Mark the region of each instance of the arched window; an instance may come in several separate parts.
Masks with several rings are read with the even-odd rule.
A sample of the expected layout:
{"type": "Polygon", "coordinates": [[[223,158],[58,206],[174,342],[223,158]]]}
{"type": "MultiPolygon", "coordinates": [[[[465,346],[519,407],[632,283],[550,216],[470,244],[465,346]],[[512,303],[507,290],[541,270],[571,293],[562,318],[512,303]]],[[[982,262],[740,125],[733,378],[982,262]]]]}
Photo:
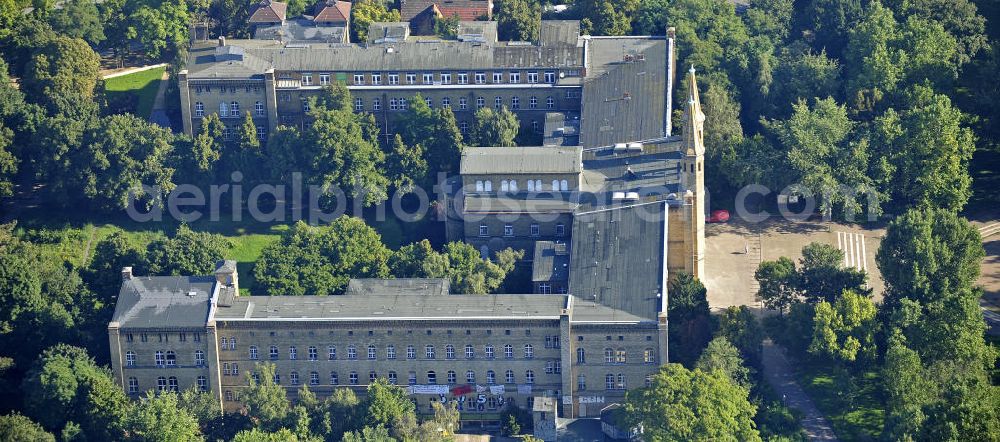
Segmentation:
{"type": "Polygon", "coordinates": [[[605,363],[614,363],[614,350],[610,348],[605,348],[604,352],[605,356],[605,363]]]}
{"type": "Polygon", "coordinates": [[[468,370],[466,374],[467,379],[467,383],[471,384],[475,384],[475,372],[471,370],[468,370]]]}
{"type": "Polygon", "coordinates": [[[249,359],[252,360],[257,360],[258,358],[258,348],[255,346],[250,346],[249,349],[249,359]]]}
{"type": "Polygon", "coordinates": [[[475,190],[478,192],[483,192],[484,190],[484,185],[482,180],[477,180],[475,184],[475,190]]]}
{"type": "Polygon", "coordinates": [[[615,362],[619,364],[625,364],[627,361],[627,353],[625,349],[621,348],[616,351],[616,355],[615,362]]]}
{"type": "Polygon", "coordinates": [[[386,354],[387,359],[393,360],[396,358],[396,354],[394,345],[388,345],[386,348],[386,354]]]}
{"type": "Polygon", "coordinates": [[[200,350],[196,350],[194,355],[195,357],[195,365],[201,367],[201,366],[205,366],[205,355],[204,351],[200,350]]]}
{"type": "Polygon", "coordinates": [[[507,359],[513,359],[513,349],[512,345],[508,344],[504,345],[505,357],[507,359]]]}
{"type": "Polygon", "coordinates": [[[433,370],[427,372],[427,383],[432,385],[437,383],[436,374],[433,370]]]}
{"type": "Polygon", "coordinates": [[[357,359],[357,352],[356,347],[352,344],[353,345],[349,345],[347,350],[348,352],[347,356],[349,360],[353,360],[357,359]]]}
{"type": "Polygon", "coordinates": [[[229,115],[229,108],[227,103],[223,102],[219,104],[219,113],[221,117],[225,117],[229,115]]]}
{"type": "Polygon", "coordinates": [[[297,371],[292,371],[290,374],[290,379],[291,385],[299,385],[299,377],[297,371]]]}
{"type": "Polygon", "coordinates": [[[618,374],[616,388],[619,390],[625,390],[626,388],[626,379],[624,374],[618,374]]]}
{"type": "Polygon", "coordinates": [[[446,358],[449,359],[455,359],[455,349],[453,345],[449,344],[447,345],[446,346],[446,358]]]}
{"type": "Polygon", "coordinates": [[[580,364],[584,364],[585,362],[585,350],[582,348],[577,348],[577,363],[580,364]]]}
{"type": "Polygon", "coordinates": [[[160,350],[159,350],[155,352],[155,365],[163,367],[165,364],[164,352],[160,350]]]}
{"type": "Polygon", "coordinates": [[[167,389],[167,380],[165,377],[161,376],[157,378],[157,391],[160,392],[165,392],[167,389]]]}
{"type": "Polygon", "coordinates": [[[515,192],[518,190],[517,181],[515,180],[511,180],[510,183],[510,191],[515,192]]]}
{"type": "Polygon", "coordinates": [[[131,351],[127,351],[125,355],[125,359],[126,365],[130,367],[135,365],[135,353],[131,351]]]}
{"type": "Polygon", "coordinates": [[[391,385],[396,385],[398,380],[396,372],[392,371],[388,371],[388,380],[391,385]]]}
{"type": "Polygon", "coordinates": [[[567,191],[568,189],[568,181],[566,180],[561,180],[560,183],[560,190],[563,191],[567,191]]]}
{"type": "Polygon", "coordinates": [[[615,384],[615,376],[612,374],[607,374],[605,378],[605,384],[606,382],[605,389],[608,390],[614,390],[615,384]]]}
{"type": "Polygon", "coordinates": [[[297,349],[295,346],[291,346],[290,348],[289,346],[289,359],[292,360],[296,360],[297,358],[297,349]]]}
{"type": "Polygon", "coordinates": [[[269,355],[271,360],[275,360],[278,359],[278,347],[273,345],[269,347],[269,355]]]}
{"type": "Polygon", "coordinates": [[[176,366],[176,355],[174,351],[167,351],[166,354],[166,366],[173,367],[171,366],[176,366]]]}
{"type": "Polygon", "coordinates": [[[337,357],[336,348],[335,346],[328,346],[328,359],[331,360],[336,360],[337,357]]]}
{"type": "Polygon", "coordinates": [[[524,349],[524,358],[529,359],[533,358],[533,346],[530,344],[525,344],[524,349]]]}
{"type": "Polygon", "coordinates": [[[490,180],[486,180],[484,184],[486,185],[484,187],[486,192],[491,192],[492,190],[492,183],[490,180]]]}
{"type": "Polygon", "coordinates": [[[649,364],[655,363],[655,359],[653,349],[649,348],[648,348],[644,350],[643,355],[643,362],[649,364]]]}
{"type": "Polygon", "coordinates": [[[368,347],[368,359],[372,360],[376,359],[376,346],[372,344],[371,343],[368,347]]]}
{"type": "Polygon", "coordinates": [[[319,385],[319,373],[315,371],[311,371],[309,375],[309,385],[310,385],[314,386],[319,385]]]}
{"type": "Polygon", "coordinates": [[[552,180],[552,191],[558,191],[559,187],[559,180],[552,180]]]}
{"type": "Polygon", "coordinates": [[[447,383],[451,385],[456,384],[457,382],[457,376],[455,371],[451,370],[450,369],[447,373],[447,383]]]}
{"type": "Polygon", "coordinates": [[[487,359],[493,359],[494,357],[494,349],[493,345],[486,345],[485,348],[485,355],[487,359]]]}
{"type": "Polygon", "coordinates": [[[542,190],[542,181],[540,180],[535,180],[535,191],[541,192],[542,190]]]}
{"type": "Polygon", "coordinates": [[[258,101],[256,101],[254,106],[255,108],[255,112],[256,116],[261,117],[259,116],[264,116],[264,106],[262,102],[258,101]]]}
{"type": "Polygon", "coordinates": [[[168,387],[169,391],[173,392],[177,392],[179,391],[178,380],[176,377],[172,376],[168,378],[168,387]]]}
{"type": "Polygon", "coordinates": [[[374,383],[377,379],[377,372],[373,370],[369,372],[369,383],[374,383]]]}
{"type": "Polygon", "coordinates": [[[496,383],[495,374],[496,373],[492,370],[488,370],[486,374],[486,380],[487,384],[492,385],[496,383]]]}
{"type": "Polygon", "coordinates": [[[201,102],[196,102],[195,105],[195,113],[197,117],[203,117],[204,115],[204,104],[201,102]]]}
{"type": "Polygon", "coordinates": [[[339,380],[338,373],[335,371],[331,371],[330,374],[330,385],[337,385],[339,384],[339,380]]]}
{"type": "Polygon", "coordinates": [[[350,385],[357,385],[359,384],[359,380],[358,373],[352,370],[349,374],[349,381],[350,385]]]}
{"type": "Polygon", "coordinates": [[[532,180],[528,180],[527,183],[527,190],[530,192],[534,192],[535,190],[534,181],[532,180]]]}
{"type": "Polygon", "coordinates": [[[475,356],[475,351],[473,346],[471,345],[466,345],[465,348],[465,357],[468,359],[473,359],[475,356]]]}
{"type": "Polygon", "coordinates": [[[435,350],[433,345],[426,345],[425,350],[425,355],[426,359],[435,359],[435,350]]]}
{"type": "Polygon", "coordinates": [[[131,394],[137,394],[139,390],[138,382],[137,378],[133,377],[129,377],[128,380],[128,393],[131,394]]]}
{"type": "Polygon", "coordinates": [[[232,116],[237,116],[239,115],[240,105],[238,102],[234,101],[230,103],[230,111],[232,116]]]}
{"type": "Polygon", "coordinates": [[[515,382],[514,377],[514,373],[513,371],[508,369],[505,373],[505,382],[509,384],[513,384],[515,382]]]}
{"type": "Polygon", "coordinates": [[[577,380],[578,384],[577,388],[580,392],[586,390],[586,380],[584,374],[579,374],[577,380]]]}
{"type": "Polygon", "coordinates": [[[528,384],[533,384],[534,382],[534,374],[533,370],[527,370],[525,376],[525,383],[528,384]]]}
{"type": "Polygon", "coordinates": [[[501,183],[501,190],[502,192],[506,192],[510,191],[509,183],[508,180],[502,180],[501,183]]]}

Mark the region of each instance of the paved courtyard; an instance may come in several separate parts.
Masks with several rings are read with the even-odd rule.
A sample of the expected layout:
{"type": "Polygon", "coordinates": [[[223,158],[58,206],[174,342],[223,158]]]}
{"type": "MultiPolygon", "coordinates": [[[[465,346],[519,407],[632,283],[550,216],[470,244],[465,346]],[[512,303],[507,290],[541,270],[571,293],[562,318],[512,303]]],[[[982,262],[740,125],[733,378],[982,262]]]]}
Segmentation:
{"type": "Polygon", "coordinates": [[[710,305],[713,310],[739,305],[761,306],[755,296],[757,285],[753,275],[761,260],[774,260],[784,255],[797,262],[801,257],[801,249],[812,241],[833,245],[845,253],[844,265],[865,270],[869,276],[869,284],[874,290],[876,300],[880,299],[884,286],[875,262],[875,257],[885,229],[871,229],[855,224],[815,221],[792,221],[771,219],[757,224],[737,221],[724,224],[710,224],[706,226],[706,285],[710,305]]]}

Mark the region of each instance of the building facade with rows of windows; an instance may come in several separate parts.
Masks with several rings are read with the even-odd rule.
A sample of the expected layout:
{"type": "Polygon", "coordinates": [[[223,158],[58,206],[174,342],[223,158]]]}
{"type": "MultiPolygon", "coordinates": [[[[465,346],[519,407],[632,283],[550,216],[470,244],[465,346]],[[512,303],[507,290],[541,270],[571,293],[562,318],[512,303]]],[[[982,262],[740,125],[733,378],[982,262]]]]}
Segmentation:
{"type": "MultiPolygon", "coordinates": [[[[662,37],[625,37],[606,39],[579,35],[579,21],[542,21],[539,42],[496,42],[495,22],[483,22],[477,26],[491,28],[490,32],[448,40],[409,37],[408,31],[402,30],[402,37],[363,44],[329,43],[292,44],[273,40],[240,40],[198,41],[192,45],[186,67],[178,76],[184,133],[196,133],[203,118],[215,112],[227,126],[226,134],[234,134],[248,112],[254,120],[261,139],[280,125],[304,128],[311,125],[308,99],[330,84],[343,83],[352,92],[354,111],[372,113],[385,135],[394,133],[393,123],[407,110],[418,93],[432,108],[452,108],[460,130],[466,134],[473,125],[475,111],[482,107],[507,108],[519,116],[523,130],[530,130],[542,137],[547,114],[560,113],[586,119],[591,114],[596,125],[604,119],[608,102],[585,109],[584,94],[599,96],[612,92],[625,108],[633,94],[647,93],[648,85],[637,85],[633,93],[605,83],[608,72],[617,70],[626,59],[651,77],[643,80],[663,85],[671,69],[666,62],[673,43],[662,37]]],[[[643,120],[650,120],[640,132],[651,133],[669,124],[669,111],[641,112],[638,106],[631,106],[643,120]]],[[[669,106],[661,92],[658,98],[659,107],[669,106]]],[[[596,136],[584,141],[604,142],[596,136]]]]}

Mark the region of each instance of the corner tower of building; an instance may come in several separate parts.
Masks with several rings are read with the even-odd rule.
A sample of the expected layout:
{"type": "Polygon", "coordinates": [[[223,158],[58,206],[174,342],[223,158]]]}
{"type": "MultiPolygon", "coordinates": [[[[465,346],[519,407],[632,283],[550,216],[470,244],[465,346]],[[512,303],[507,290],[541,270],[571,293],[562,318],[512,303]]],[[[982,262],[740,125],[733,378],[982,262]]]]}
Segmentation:
{"type": "Polygon", "coordinates": [[[682,183],[684,190],[685,205],[688,209],[690,222],[686,227],[689,232],[685,242],[690,262],[690,272],[700,280],[704,275],[705,240],[704,235],[705,214],[704,159],[705,148],[704,143],[704,128],[705,116],[701,109],[695,69],[692,65],[688,77],[688,87],[689,95],[684,113],[682,134],[684,157],[681,165],[683,173],[682,183]]]}

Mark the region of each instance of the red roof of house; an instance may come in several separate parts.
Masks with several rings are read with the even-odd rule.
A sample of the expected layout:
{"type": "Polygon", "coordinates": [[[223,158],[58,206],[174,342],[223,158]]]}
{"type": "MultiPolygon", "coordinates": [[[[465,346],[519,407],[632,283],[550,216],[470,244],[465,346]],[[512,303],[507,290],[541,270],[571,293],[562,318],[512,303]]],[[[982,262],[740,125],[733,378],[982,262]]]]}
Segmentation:
{"type": "Polygon", "coordinates": [[[286,19],[287,4],[285,3],[269,0],[262,0],[257,7],[249,19],[249,23],[281,23],[286,19]]]}
{"type": "Polygon", "coordinates": [[[330,0],[326,0],[318,2],[315,8],[314,22],[341,22],[348,23],[350,16],[352,3],[348,1],[330,0]]]}
{"type": "Polygon", "coordinates": [[[401,13],[401,21],[409,21],[424,12],[430,8],[435,8],[436,12],[440,12],[440,16],[451,17],[458,14],[460,20],[465,21],[474,21],[483,16],[491,17],[492,11],[492,0],[402,0],[401,13]]]}

